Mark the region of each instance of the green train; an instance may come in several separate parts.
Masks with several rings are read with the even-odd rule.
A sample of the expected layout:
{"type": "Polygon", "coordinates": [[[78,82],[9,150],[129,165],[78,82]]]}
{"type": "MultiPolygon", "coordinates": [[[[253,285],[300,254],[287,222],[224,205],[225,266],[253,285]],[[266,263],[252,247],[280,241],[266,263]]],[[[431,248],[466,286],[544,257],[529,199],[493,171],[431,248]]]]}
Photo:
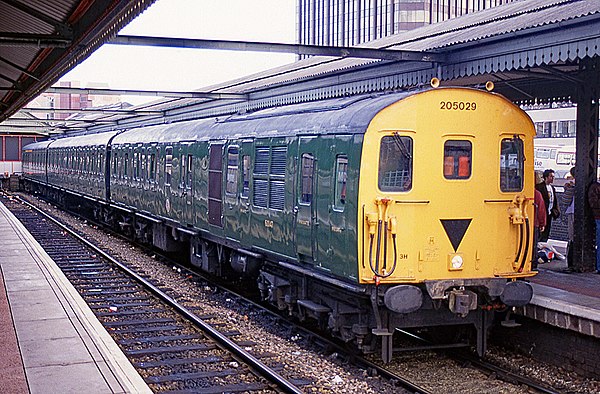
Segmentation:
{"type": "Polygon", "coordinates": [[[414,327],[468,327],[478,354],[483,354],[495,309],[528,304],[533,290],[523,278],[535,275],[530,263],[532,250],[533,148],[534,126],[526,114],[504,97],[489,92],[465,88],[440,88],[421,91],[347,97],[292,105],[223,117],[143,127],[124,131],[64,138],[27,145],[23,152],[24,179],[29,189],[38,191],[66,205],[76,203],[93,213],[95,218],[141,241],[166,251],[189,252],[190,263],[209,274],[228,277],[240,275],[255,279],[263,299],[302,319],[313,319],[342,340],[356,344],[363,352],[379,349],[386,362],[392,358],[395,329],[414,327]]]}

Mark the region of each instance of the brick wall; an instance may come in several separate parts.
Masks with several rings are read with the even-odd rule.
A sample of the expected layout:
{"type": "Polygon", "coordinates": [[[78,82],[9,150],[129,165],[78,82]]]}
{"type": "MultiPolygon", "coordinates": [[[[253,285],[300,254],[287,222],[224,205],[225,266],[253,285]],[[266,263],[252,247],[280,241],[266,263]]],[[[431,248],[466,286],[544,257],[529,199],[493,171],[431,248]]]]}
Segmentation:
{"type": "Polygon", "coordinates": [[[498,325],[493,328],[490,341],[529,356],[535,360],[562,368],[566,370],[588,378],[597,378],[600,370],[600,339],[563,329],[526,318],[517,316],[517,320],[522,326],[515,328],[508,328],[498,325]]]}

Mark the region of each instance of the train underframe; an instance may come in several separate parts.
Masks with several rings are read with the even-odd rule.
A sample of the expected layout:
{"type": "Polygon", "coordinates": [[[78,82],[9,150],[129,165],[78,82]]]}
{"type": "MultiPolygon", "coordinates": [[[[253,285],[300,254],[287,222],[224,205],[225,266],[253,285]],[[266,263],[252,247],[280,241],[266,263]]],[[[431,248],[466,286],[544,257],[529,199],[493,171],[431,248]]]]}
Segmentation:
{"type": "MultiPolygon", "coordinates": [[[[95,220],[101,222],[138,242],[153,246],[164,251],[184,253],[189,249],[189,263],[200,270],[215,276],[228,278],[243,277],[255,279],[262,299],[282,311],[303,321],[311,320],[334,337],[354,345],[365,354],[380,350],[382,359],[389,363],[395,351],[393,340],[399,330],[427,328],[437,329],[455,327],[466,328],[470,333],[470,341],[480,356],[486,352],[488,332],[493,322],[495,310],[504,305],[489,297],[490,288],[497,288],[503,280],[495,281],[495,284],[477,281],[466,282],[462,281],[444,283],[442,288],[437,280],[427,284],[385,285],[361,285],[344,281],[324,275],[311,269],[240,248],[235,243],[220,239],[211,239],[188,227],[183,228],[154,217],[54,189],[55,188],[36,188],[60,205],[86,213],[92,213],[95,220]],[[386,294],[399,288],[402,295],[412,294],[423,295],[418,309],[407,313],[398,313],[390,309],[386,294]],[[430,295],[431,291],[438,293],[435,300],[430,295]]],[[[394,309],[403,307],[391,302],[394,309]]]]}

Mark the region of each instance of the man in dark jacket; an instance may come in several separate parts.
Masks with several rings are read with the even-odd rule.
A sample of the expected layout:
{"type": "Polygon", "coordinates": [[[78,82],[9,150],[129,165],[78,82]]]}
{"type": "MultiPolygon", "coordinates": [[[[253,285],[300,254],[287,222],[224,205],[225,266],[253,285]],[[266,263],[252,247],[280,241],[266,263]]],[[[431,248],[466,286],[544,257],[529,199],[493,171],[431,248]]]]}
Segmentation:
{"type": "Polygon", "coordinates": [[[554,187],[552,184],[554,180],[554,170],[550,169],[546,169],[543,173],[543,181],[536,185],[536,189],[541,193],[546,207],[547,217],[545,229],[540,234],[540,242],[547,242],[550,233],[551,223],[552,219],[556,219],[560,216],[560,212],[556,192],[554,187]]]}
{"type": "Polygon", "coordinates": [[[598,250],[600,247],[600,183],[595,182],[588,188],[588,202],[592,211],[595,220],[596,228],[596,272],[600,274],[600,250],[598,250]]]}

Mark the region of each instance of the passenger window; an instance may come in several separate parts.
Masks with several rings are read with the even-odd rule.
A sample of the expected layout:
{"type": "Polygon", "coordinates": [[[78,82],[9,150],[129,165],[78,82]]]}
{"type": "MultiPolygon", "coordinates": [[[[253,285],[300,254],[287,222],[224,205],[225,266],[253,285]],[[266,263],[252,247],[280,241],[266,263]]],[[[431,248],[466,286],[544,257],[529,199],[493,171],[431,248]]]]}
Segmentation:
{"type": "Polygon", "coordinates": [[[133,155],[133,178],[134,180],[138,180],[139,178],[139,170],[140,166],[139,161],[139,154],[136,152],[134,152],[133,155]]]}
{"type": "Polygon", "coordinates": [[[182,154],[180,157],[180,188],[185,188],[186,184],[187,176],[187,167],[186,156],[182,154]]]}
{"type": "Polygon", "coordinates": [[[119,178],[118,169],[118,159],[115,153],[115,155],[113,158],[113,164],[112,177],[115,178],[119,178]]]}
{"type": "Polygon", "coordinates": [[[124,160],[124,177],[127,178],[128,176],[128,172],[129,158],[129,154],[127,153],[125,153],[124,160]]]}
{"type": "Polygon", "coordinates": [[[171,186],[172,166],[172,158],[173,148],[171,147],[167,147],[165,151],[165,185],[169,186],[170,184],[171,186]]]}
{"type": "Polygon", "coordinates": [[[227,164],[226,193],[230,195],[235,195],[237,192],[237,184],[239,168],[239,152],[238,147],[228,147],[227,164]]]}
{"type": "Polygon", "coordinates": [[[146,180],[147,178],[147,156],[145,153],[145,152],[140,154],[141,160],[140,180],[146,180]]]}
{"type": "Polygon", "coordinates": [[[300,203],[307,204],[311,204],[313,197],[313,189],[314,167],[314,157],[309,154],[305,153],[302,155],[301,162],[302,177],[301,186],[301,194],[300,203]]]}
{"type": "Polygon", "coordinates": [[[155,181],[156,167],[156,157],[155,153],[151,153],[149,157],[148,176],[149,181],[152,183],[156,182],[155,181]]]}
{"type": "Polygon", "coordinates": [[[192,158],[193,158],[191,154],[188,154],[187,158],[186,177],[186,188],[191,190],[192,186],[192,176],[193,162],[192,158]]]}
{"type": "Polygon", "coordinates": [[[458,140],[445,141],[444,148],[444,161],[443,165],[444,175],[445,179],[468,179],[471,175],[471,169],[472,145],[470,141],[458,140]]]}
{"type": "Polygon", "coordinates": [[[502,192],[515,192],[522,191],[523,187],[524,167],[524,161],[523,142],[517,135],[511,139],[503,139],[501,143],[500,166],[500,188],[502,192]]]}
{"type": "Polygon", "coordinates": [[[338,156],[336,161],[335,178],[335,189],[334,193],[335,197],[334,205],[334,209],[339,211],[343,211],[345,206],[346,201],[347,181],[347,176],[348,160],[346,156],[338,156]]]}
{"type": "Polygon", "coordinates": [[[250,170],[250,156],[245,154],[242,158],[242,181],[243,181],[241,197],[246,198],[248,198],[249,194],[249,190],[250,170]]]}
{"type": "Polygon", "coordinates": [[[410,191],[412,187],[413,147],[412,138],[405,136],[401,136],[396,133],[394,135],[383,137],[381,141],[379,163],[378,185],[381,191],[400,192],[410,191]]]}

